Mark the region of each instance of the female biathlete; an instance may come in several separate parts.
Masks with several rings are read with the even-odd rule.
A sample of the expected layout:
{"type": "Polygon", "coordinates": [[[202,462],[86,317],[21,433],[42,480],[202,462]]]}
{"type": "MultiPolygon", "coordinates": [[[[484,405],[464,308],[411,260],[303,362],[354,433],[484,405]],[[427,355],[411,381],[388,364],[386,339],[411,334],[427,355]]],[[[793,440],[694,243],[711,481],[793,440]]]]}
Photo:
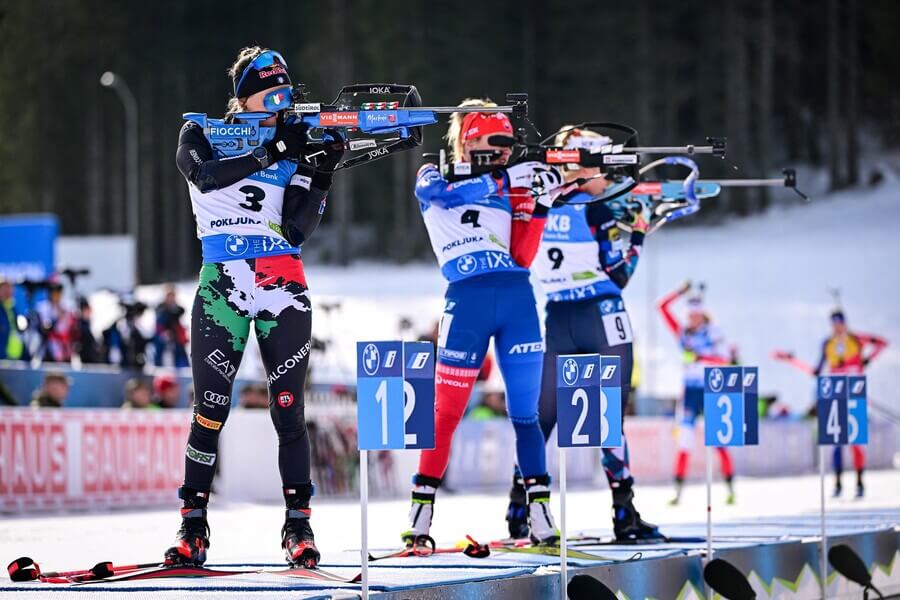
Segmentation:
{"type": "MultiPolygon", "coordinates": [[[[851,332],[847,326],[844,311],[838,307],[830,314],[832,333],[823,343],[818,364],[814,367],[796,358],[790,353],[776,351],[773,355],[776,359],[785,361],[804,372],[817,377],[822,374],[835,374],[862,375],[868,365],[889,344],[886,340],[876,335],[851,332]]],[[[864,496],[865,490],[863,480],[865,465],[865,454],[862,446],[852,445],[851,450],[855,469],[857,474],[856,497],[860,498],[864,496]]],[[[843,446],[835,445],[833,452],[833,464],[835,476],[834,498],[842,494],[843,446]]]]}
{"type": "MultiPolygon", "coordinates": [[[[558,542],[558,533],[549,507],[550,481],[546,466],[544,445],[538,421],[538,402],[543,344],[528,268],[534,258],[551,201],[547,195],[539,196],[537,204],[529,191],[536,177],[548,187],[557,187],[562,177],[539,163],[524,163],[505,169],[511,149],[491,146],[487,141],[490,135],[513,136],[513,127],[504,113],[453,113],[447,138],[454,160],[471,162],[472,151],[494,151],[493,162],[499,168],[494,172],[449,184],[434,164],[425,164],[418,173],[415,191],[429,236],[443,274],[449,283],[438,338],[435,403],[435,449],[422,451],[413,484],[409,529],[401,535],[408,547],[428,543],[436,492],[447,469],[452,436],[463,414],[492,336],[495,342],[497,361],[506,386],[508,412],[515,431],[518,463],[523,473],[532,541],[541,545],[558,542]]],[[[460,106],[495,106],[479,100],[468,100],[460,106]]]]}
{"type": "Polygon", "coordinates": [[[207,506],[215,468],[219,436],[229,413],[233,381],[253,322],[267,376],[270,412],[279,440],[279,467],[287,511],[281,539],[289,564],[313,568],[319,559],[310,525],[310,500],[314,489],[310,477],[310,450],[304,414],[303,389],[310,351],[311,307],[299,247],[317,227],[323,213],[334,170],[343,153],[342,143],[310,149],[303,124],[286,124],[283,111],[291,95],[286,61],[277,52],[254,47],[242,49],[230,70],[235,96],[230,100],[226,122],[240,122],[238,112],[273,111],[273,115],[261,124],[270,128],[267,142],[244,154],[226,158],[213,149],[200,125],[188,121],[180,132],[176,157],[178,168],[187,181],[204,258],[191,319],[191,359],[195,391],[194,415],[186,449],[184,486],[178,492],[183,502],[182,523],[173,546],[165,552],[166,564],[203,564],[210,545],[207,506]],[[298,161],[304,151],[325,152],[318,170],[298,161]]]}
{"type": "MultiPolygon", "coordinates": [[[[679,445],[674,470],[676,494],[670,503],[674,505],[680,501],[683,484],[688,467],[689,456],[694,440],[693,426],[697,418],[703,411],[704,387],[704,368],[708,366],[737,364],[736,349],[727,349],[721,330],[713,324],[710,316],[703,306],[701,286],[698,294],[688,299],[687,325],[682,325],[671,311],[671,304],[691,290],[691,282],[686,282],[679,288],[659,300],[658,307],[668,328],[676,337],[681,347],[684,364],[684,392],[682,417],[677,425],[679,445]]],[[[735,500],[733,463],[726,447],[717,447],[722,475],[728,488],[727,504],[733,504],[735,500]]]]}
{"type": "MultiPolygon", "coordinates": [[[[635,270],[649,223],[640,212],[631,216],[628,231],[623,229],[610,207],[603,202],[583,203],[587,198],[601,196],[609,182],[600,176],[600,168],[582,168],[566,171],[564,179],[568,182],[583,178],[589,180],[563,198],[566,202],[551,209],[533,269],[547,298],[545,324],[546,346],[544,358],[539,416],[544,439],[548,440],[557,421],[556,386],[556,360],[560,354],[596,353],[622,357],[622,416],[629,395],[633,363],[631,326],[622,297],[622,291],[635,270]]],[[[627,441],[621,448],[603,448],[604,470],[612,492],[614,534],[619,541],[661,537],[656,526],[642,520],[633,505],[633,479],[629,470],[627,441]]],[[[517,473],[511,491],[507,518],[510,536],[515,538],[528,537],[527,508],[521,480],[517,473]]],[[[610,143],[610,139],[593,131],[563,127],[554,144],[570,149],[587,148],[610,143]]]]}

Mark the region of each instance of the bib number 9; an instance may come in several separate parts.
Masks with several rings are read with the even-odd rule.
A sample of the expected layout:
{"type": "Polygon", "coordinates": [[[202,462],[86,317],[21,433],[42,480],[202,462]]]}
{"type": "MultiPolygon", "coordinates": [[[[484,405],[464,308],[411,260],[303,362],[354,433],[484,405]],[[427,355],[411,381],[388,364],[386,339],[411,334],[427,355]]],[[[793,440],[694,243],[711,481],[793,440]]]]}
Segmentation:
{"type": "Polygon", "coordinates": [[[553,247],[548,249],[547,254],[548,258],[553,264],[552,269],[556,270],[560,268],[563,262],[564,258],[564,254],[560,248],[553,247]]]}
{"type": "Polygon", "coordinates": [[[603,315],[602,319],[607,342],[611,346],[615,346],[632,342],[633,336],[627,312],[617,312],[609,314],[603,315]]]}

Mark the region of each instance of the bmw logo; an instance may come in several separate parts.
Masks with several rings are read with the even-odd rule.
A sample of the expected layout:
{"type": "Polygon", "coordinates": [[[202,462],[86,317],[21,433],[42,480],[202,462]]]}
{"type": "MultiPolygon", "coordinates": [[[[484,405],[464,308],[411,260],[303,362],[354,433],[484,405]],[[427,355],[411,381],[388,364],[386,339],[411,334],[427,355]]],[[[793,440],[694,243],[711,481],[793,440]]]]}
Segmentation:
{"type": "Polygon", "coordinates": [[[366,374],[370,376],[374,375],[377,370],[379,362],[379,352],[377,347],[373,344],[369,344],[364,348],[363,355],[363,367],[366,374]]]}
{"type": "Polygon", "coordinates": [[[563,378],[566,384],[572,385],[578,380],[579,370],[578,364],[575,359],[569,358],[564,362],[563,369],[563,378]]]}
{"type": "Polygon", "coordinates": [[[239,256],[245,254],[249,247],[249,245],[245,237],[240,235],[232,234],[227,237],[225,243],[225,248],[228,253],[233,256],[239,256]]]}
{"type": "Polygon", "coordinates": [[[724,382],[724,375],[721,369],[717,368],[713,368],[709,373],[709,387],[713,392],[717,392],[721,390],[723,386],[724,382]]]}
{"type": "Polygon", "coordinates": [[[603,300],[601,303],[601,313],[606,314],[612,313],[614,308],[614,304],[612,300],[603,300]]]}
{"type": "Polygon", "coordinates": [[[474,271],[477,265],[477,260],[470,255],[465,255],[460,257],[457,261],[457,270],[462,274],[466,274],[470,273],[474,271]]]}
{"type": "Polygon", "coordinates": [[[821,380],[820,387],[821,392],[822,396],[826,398],[830,396],[832,392],[832,380],[827,377],[821,380]]]}

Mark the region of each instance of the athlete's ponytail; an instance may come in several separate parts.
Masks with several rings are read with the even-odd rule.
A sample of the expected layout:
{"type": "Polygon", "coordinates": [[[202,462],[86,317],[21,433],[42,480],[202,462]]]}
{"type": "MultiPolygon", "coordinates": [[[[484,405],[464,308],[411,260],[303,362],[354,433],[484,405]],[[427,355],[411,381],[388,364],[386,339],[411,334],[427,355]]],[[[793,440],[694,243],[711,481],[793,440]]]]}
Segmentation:
{"type": "MultiPolygon", "coordinates": [[[[243,48],[239,51],[236,59],[226,72],[232,80],[243,72],[250,63],[258,56],[264,52],[263,48],[259,46],[249,46],[243,48]]],[[[230,119],[235,114],[243,110],[239,99],[235,97],[231,97],[228,101],[227,106],[226,119],[230,119]]]]}
{"type": "MultiPolygon", "coordinates": [[[[450,160],[454,162],[462,160],[463,154],[463,142],[461,138],[461,131],[462,123],[465,113],[455,112],[451,114],[447,133],[445,137],[447,141],[450,152],[450,160]]],[[[489,99],[467,98],[457,106],[462,107],[479,106],[486,107],[495,107],[498,105],[489,99]]]]}
{"type": "Polygon", "coordinates": [[[554,145],[564,147],[574,137],[601,138],[606,137],[599,133],[588,129],[581,129],[577,128],[572,125],[563,125],[555,136],[554,145]]]}

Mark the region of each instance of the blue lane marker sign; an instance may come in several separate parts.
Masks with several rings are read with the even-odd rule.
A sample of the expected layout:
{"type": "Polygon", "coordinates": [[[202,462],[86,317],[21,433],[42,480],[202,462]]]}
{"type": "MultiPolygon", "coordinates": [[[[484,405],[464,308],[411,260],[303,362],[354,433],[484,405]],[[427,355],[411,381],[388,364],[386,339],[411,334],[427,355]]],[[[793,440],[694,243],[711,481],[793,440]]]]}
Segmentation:
{"type": "Polygon", "coordinates": [[[818,439],[819,445],[841,445],[846,444],[860,445],[868,443],[867,403],[866,399],[867,385],[865,376],[826,375],[817,377],[817,403],[818,439]]]}
{"type": "Polygon", "coordinates": [[[405,368],[404,377],[404,442],[404,449],[433,449],[435,442],[434,424],[435,420],[434,404],[435,396],[435,364],[434,347],[431,342],[403,342],[405,368]]]}
{"type": "Polygon", "coordinates": [[[619,372],[621,368],[621,363],[609,364],[597,354],[561,355],[557,357],[557,415],[558,419],[557,434],[559,447],[614,447],[622,445],[621,388],[619,372]]]}
{"type": "Polygon", "coordinates": [[[759,441],[759,411],[758,388],[758,367],[743,367],[744,422],[744,445],[758,445],[759,441]]]}
{"type": "Polygon", "coordinates": [[[623,443],[623,419],[622,408],[623,404],[622,391],[622,373],[621,358],[617,356],[601,356],[600,360],[601,370],[601,447],[621,447],[623,443]]]}
{"type": "Polygon", "coordinates": [[[867,385],[865,376],[848,376],[848,443],[852,445],[864,445],[868,443],[867,400],[867,385]]]}
{"type": "Polygon", "coordinates": [[[399,341],[357,342],[357,394],[358,450],[372,450],[418,448],[432,448],[434,443],[434,358],[433,347],[428,343],[404,343],[399,341]]]}
{"type": "Polygon", "coordinates": [[[756,367],[724,366],[720,367],[706,367],[704,377],[704,408],[705,446],[741,446],[758,444],[758,371],[756,367]]]}

